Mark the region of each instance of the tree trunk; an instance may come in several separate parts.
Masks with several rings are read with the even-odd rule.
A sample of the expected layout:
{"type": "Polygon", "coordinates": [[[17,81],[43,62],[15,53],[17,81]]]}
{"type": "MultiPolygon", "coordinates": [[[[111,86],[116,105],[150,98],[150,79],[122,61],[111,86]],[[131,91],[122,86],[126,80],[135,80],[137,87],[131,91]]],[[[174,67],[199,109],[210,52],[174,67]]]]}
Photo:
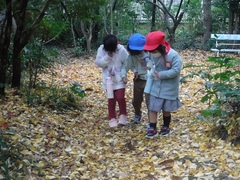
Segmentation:
{"type": "Polygon", "coordinates": [[[110,33],[113,34],[113,4],[111,0],[110,14],[110,33]]]}
{"type": "Polygon", "coordinates": [[[10,0],[6,0],[6,12],[4,16],[5,16],[2,25],[1,23],[0,36],[0,96],[4,96],[5,95],[6,77],[6,72],[8,64],[8,51],[10,43],[11,36],[12,30],[12,5],[11,7],[12,1],[10,0]]]}
{"type": "Polygon", "coordinates": [[[168,36],[168,40],[170,44],[174,44],[175,42],[175,33],[177,26],[175,27],[176,26],[172,27],[167,27],[169,35],[168,36]]]}
{"type": "Polygon", "coordinates": [[[70,22],[72,35],[73,39],[74,48],[78,47],[77,46],[75,34],[74,27],[73,19],[71,18],[70,17],[70,22]]]}
{"type": "Polygon", "coordinates": [[[203,21],[204,31],[203,42],[202,40],[203,45],[209,40],[211,32],[211,25],[212,24],[211,20],[212,22],[211,18],[212,20],[211,13],[211,1],[207,0],[203,0],[203,21]]]}
{"type": "Polygon", "coordinates": [[[15,88],[19,88],[21,84],[21,61],[20,56],[21,50],[19,53],[19,51],[21,48],[17,46],[14,45],[13,55],[12,64],[13,62],[12,73],[13,73],[12,78],[12,82],[11,86],[15,88]]]}
{"type": "Polygon", "coordinates": [[[93,25],[90,21],[88,28],[88,32],[90,33],[87,33],[86,28],[86,24],[83,22],[81,22],[81,30],[83,34],[86,41],[87,49],[88,53],[89,52],[91,51],[91,47],[92,33],[93,25]]]}
{"type": "MultiPolygon", "coordinates": [[[[164,22],[168,31],[169,35],[169,43],[171,44],[175,43],[175,32],[181,21],[183,17],[184,12],[182,7],[184,2],[183,0],[180,0],[179,3],[177,11],[175,15],[171,14],[170,10],[171,10],[173,2],[173,0],[171,0],[169,5],[167,9],[167,6],[166,8],[165,1],[163,2],[162,0],[158,0],[158,1],[160,5],[155,5],[163,12],[164,18],[164,22]],[[173,22],[171,23],[170,24],[170,19],[173,22]]],[[[190,2],[190,0],[188,0],[185,2],[187,7],[190,2]]],[[[153,2],[148,1],[151,3],[153,2]]]]}
{"type": "Polygon", "coordinates": [[[98,32],[100,31],[100,27],[98,22],[96,23],[95,24],[93,28],[93,34],[92,32],[93,38],[92,39],[94,43],[95,41],[95,44],[98,40],[98,32]]]}
{"type": "Polygon", "coordinates": [[[44,6],[39,13],[37,17],[29,29],[26,29],[25,25],[26,15],[28,0],[23,0],[19,2],[18,6],[20,7],[18,14],[15,19],[16,19],[17,29],[16,33],[14,37],[14,41],[13,58],[13,62],[12,66],[13,68],[12,83],[12,87],[14,87],[19,88],[21,84],[21,60],[20,56],[22,50],[29,41],[30,40],[35,29],[40,22],[44,16],[47,9],[49,5],[52,0],[48,0],[46,1],[44,6]]]}
{"type": "Polygon", "coordinates": [[[152,16],[151,27],[151,31],[157,30],[156,29],[155,25],[156,19],[156,7],[155,3],[156,5],[156,0],[153,0],[154,5],[153,3],[152,16]]]}
{"type": "Polygon", "coordinates": [[[239,28],[238,26],[239,24],[239,2],[240,4],[239,0],[234,0],[236,1],[229,1],[229,32],[230,34],[235,33],[237,33],[239,28]]]}
{"type": "Polygon", "coordinates": [[[21,73],[21,65],[20,54],[22,50],[23,47],[21,47],[21,40],[23,36],[23,33],[25,24],[26,12],[28,1],[29,0],[24,0],[19,3],[17,7],[19,7],[19,12],[17,16],[15,17],[17,25],[17,28],[16,33],[14,37],[13,46],[12,69],[13,76],[12,74],[12,87],[20,87],[21,73]]]}
{"type": "Polygon", "coordinates": [[[239,27],[239,21],[240,23],[239,14],[240,16],[239,7],[239,2],[236,2],[235,9],[235,24],[234,33],[238,33],[239,27]]]}
{"type": "Polygon", "coordinates": [[[228,33],[231,34],[233,33],[233,27],[234,17],[234,13],[231,9],[231,5],[229,2],[229,26],[228,33]]]}

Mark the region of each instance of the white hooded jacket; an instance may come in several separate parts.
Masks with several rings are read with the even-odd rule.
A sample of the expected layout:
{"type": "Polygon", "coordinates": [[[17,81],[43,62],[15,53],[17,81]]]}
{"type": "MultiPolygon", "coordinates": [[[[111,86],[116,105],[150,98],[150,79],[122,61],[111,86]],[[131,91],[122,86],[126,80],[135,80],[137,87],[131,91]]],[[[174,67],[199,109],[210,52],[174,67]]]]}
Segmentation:
{"type": "Polygon", "coordinates": [[[104,50],[104,46],[102,45],[98,48],[97,52],[96,61],[96,65],[101,68],[102,68],[102,85],[103,89],[106,89],[106,79],[107,77],[111,77],[113,81],[113,89],[115,90],[125,88],[126,85],[125,84],[122,79],[121,69],[123,68],[125,60],[127,59],[128,55],[128,53],[124,46],[118,43],[116,52],[113,53],[113,57],[111,57],[109,56],[107,51],[104,50]]]}

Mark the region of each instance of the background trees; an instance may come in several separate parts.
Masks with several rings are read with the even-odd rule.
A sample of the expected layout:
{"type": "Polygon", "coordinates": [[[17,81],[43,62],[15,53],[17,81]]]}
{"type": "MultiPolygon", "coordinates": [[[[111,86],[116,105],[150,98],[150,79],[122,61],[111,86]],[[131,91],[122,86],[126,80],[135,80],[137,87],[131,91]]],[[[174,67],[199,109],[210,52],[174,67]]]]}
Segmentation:
{"type": "MultiPolygon", "coordinates": [[[[168,35],[170,44],[173,44],[175,41],[175,32],[177,28],[182,20],[184,13],[188,6],[190,2],[190,0],[179,0],[178,5],[174,5],[174,0],[166,1],[157,0],[157,2],[153,1],[153,5],[159,8],[159,10],[162,14],[162,21],[163,21],[168,32],[168,35]]],[[[153,11],[155,10],[157,9],[153,9],[153,11]]],[[[148,2],[152,3],[151,1],[148,2]]],[[[154,23],[156,22],[151,22],[154,23]]]]}
{"type": "Polygon", "coordinates": [[[117,35],[121,43],[126,44],[128,37],[133,33],[138,32],[146,35],[150,31],[159,29],[165,32],[170,43],[176,48],[195,48],[208,47],[209,37],[210,33],[240,33],[240,25],[239,0],[202,0],[202,2],[198,0],[143,0],[139,1],[133,0],[95,0],[89,1],[85,0],[81,1],[75,0],[71,1],[59,0],[33,1],[24,0],[20,1],[6,0],[0,0],[0,51],[0,94],[3,95],[5,87],[9,84],[13,87],[19,88],[21,85],[22,66],[29,68],[24,60],[26,59],[26,45],[28,45],[28,50],[31,50],[31,43],[35,42],[35,46],[37,40],[42,46],[49,47],[56,47],[66,48],[71,51],[76,55],[81,55],[81,53],[91,53],[101,44],[103,36],[108,33],[113,33],[117,35]]]}
{"type": "Polygon", "coordinates": [[[1,33],[0,48],[1,46],[0,57],[0,63],[1,61],[0,67],[1,71],[0,86],[0,94],[4,96],[4,91],[6,83],[6,73],[7,69],[11,64],[12,70],[11,72],[12,76],[12,82],[11,80],[12,87],[20,87],[21,73],[21,65],[22,67],[21,57],[20,57],[23,49],[29,41],[33,34],[37,26],[40,22],[44,16],[44,14],[50,4],[51,0],[47,0],[44,4],[36,4],[35,8],[39,7],[40,9],[37,10],[37,12],[28,10],[35,5],[31,4],[27,0],[19,1],[10,1],[6,0],[6,9],[1,10],[6,13],[2,13],[2,18],[3,20],[1,24],[0,35],[1,33]],[[12,29],[13,25],[16,28],[12,29]],[[10,43],[13,45],[10,48],[10,43]]]}
{"type": "Polygon", "coordinates": [[[205,44],[208,40],[210,36],[211,32],[212,17],[211,14],[211,1],[207,0],[203,0],[203,23],[204,31],[203,40],[203,44],[205,44]]]}

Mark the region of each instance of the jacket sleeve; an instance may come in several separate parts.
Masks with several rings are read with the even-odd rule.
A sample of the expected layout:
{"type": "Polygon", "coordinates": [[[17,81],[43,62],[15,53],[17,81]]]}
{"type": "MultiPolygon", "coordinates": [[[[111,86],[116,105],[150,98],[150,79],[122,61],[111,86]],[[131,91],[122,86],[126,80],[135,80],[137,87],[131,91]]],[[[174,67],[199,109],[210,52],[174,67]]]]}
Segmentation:
{"type": "Polygon", "coordinates": [[[182,63],[181,58],[177,55],[178,56],[174,56],[172,60],[172,65],[171,69],[164,70],[159,72],[159,79],[170,79],[175,77],[179,75],[182,68],[182,63]]]}
{"type": "Polygon", "coordinates": [[[96,64],[98,67],[105,68],[107,67],[109,63],[112,59],[107,53],[104,53],[103,48],[101,45],[98,49],[96,59],[96,64]]]}
{"type": "Polygon", "coordinates": [[[144,53],[144,60],[146,63],[147,70],[151,70],[153,67],[153,63],[151,59],[150,60],[150,55],[148,53],[144,53]]]}
{"type": "Polygon", "coordinates": [[[132,65],[132,60],[130,54],[125,60],[122,67],[121,73],[122,77],[126,77],[129,70],[131,69],[132,65]]]}
{"type": "Polygon", "coordinates": [[[130,54],[129,56],[127,50],[123,47],[121,50],[122,63],[121,72],[121,77],[126,77],[129,70],[129,62],[130,54]]]}

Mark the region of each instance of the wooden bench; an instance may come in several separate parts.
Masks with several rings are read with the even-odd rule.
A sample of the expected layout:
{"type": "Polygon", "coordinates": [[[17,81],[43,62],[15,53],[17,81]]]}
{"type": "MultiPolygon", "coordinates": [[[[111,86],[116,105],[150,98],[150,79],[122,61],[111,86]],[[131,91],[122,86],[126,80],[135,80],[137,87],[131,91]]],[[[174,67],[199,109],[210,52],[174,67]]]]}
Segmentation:
{"type": "Polygon", "coordinates": [[[215,47],[210,50],[217,53],[217,56],[219,56],[219,52],[223,52],[236,53],[240,52],[240,34],[211,34],[211,39],[214,39],[215,41],[215,47]]]}

